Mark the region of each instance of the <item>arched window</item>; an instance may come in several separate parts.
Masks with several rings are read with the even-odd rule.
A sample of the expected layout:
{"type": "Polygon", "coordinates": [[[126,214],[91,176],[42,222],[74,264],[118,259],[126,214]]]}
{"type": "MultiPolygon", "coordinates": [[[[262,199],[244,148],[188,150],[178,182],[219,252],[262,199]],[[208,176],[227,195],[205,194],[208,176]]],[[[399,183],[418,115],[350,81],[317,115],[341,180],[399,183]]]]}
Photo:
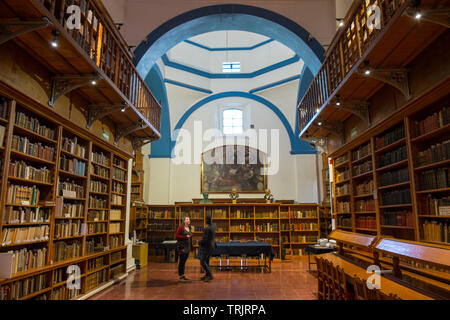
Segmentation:
{"type": "Polygon", "coordinates": [[[230,109],[226,109],[223,111],[222,118],[222,126],[223,134],[225,135],[242,134],[244,130],[243,129],[243,111],[239,109],[231,108],[230,109]]]}

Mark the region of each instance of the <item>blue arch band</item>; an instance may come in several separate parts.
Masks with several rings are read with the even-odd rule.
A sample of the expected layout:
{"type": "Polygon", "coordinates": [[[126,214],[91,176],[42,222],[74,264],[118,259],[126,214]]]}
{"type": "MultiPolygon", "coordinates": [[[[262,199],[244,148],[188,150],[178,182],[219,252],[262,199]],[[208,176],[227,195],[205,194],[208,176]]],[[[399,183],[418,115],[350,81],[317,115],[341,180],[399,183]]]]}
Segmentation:
{"type": "Polygon", "coordinates": [[[272,11],[252,6],[233,4],[209,6],[193,10],[177,16],[160,26],[147,36],[147,39],[138,46],[134,53],[138,72],[145,78],[157,60],[175,45],[194,36],[208,32],[223,30],[241,30],[261,34],[282,43],[294,51],[301,58],[314,74],[317,73],[324,59],[324,50],[318,41],[310,37],[309,32],[291,20],[272,11]]]}
{"type": "Polygon", "coordinates": [[[291,145],[291,154],[316,154],[316,152],[307,142],[297,139],[291,126],[284,115],[273,103],[262,97],[246,92],[232,91],[234,92],[224,92],[209,96],[196,103],[185,112],[178,122],[174,129],[174,136],[171,142],[171,147],[172,153],[175,146],[179,128],[181,129],[190,116],[197,110],[209,103],[216,100],[233,97],[238,97],[250,99],[258,102],[264,105],[274,112],[283,124],[288,134],[291,145]]]}

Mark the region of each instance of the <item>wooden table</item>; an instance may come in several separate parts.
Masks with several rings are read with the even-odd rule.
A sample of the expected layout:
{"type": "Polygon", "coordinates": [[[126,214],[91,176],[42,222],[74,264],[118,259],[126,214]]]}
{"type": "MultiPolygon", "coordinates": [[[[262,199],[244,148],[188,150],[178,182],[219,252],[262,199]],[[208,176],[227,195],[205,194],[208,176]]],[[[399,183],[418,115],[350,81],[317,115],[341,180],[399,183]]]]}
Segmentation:
{"type": "MultiPolygon", "coordinates": [[[[433,300],[432,298],[422,294],[416,291],[404,286],[397,283],[382,276],[381,277],[381,286],[380,290],[382,294],[388,295],[391,293],[397,294],[398,297],[403,300],[433,300]]],[[[338,266],[342,268],[347,276],[351,281],[353,285],[353,279],[355,275],[363,279],[367,280],[370,275],[365,269],[358,266],[343,259],[332,253],[328,253],[319,256],[331,262],[332,262],[334,266],[338,266]]]]}

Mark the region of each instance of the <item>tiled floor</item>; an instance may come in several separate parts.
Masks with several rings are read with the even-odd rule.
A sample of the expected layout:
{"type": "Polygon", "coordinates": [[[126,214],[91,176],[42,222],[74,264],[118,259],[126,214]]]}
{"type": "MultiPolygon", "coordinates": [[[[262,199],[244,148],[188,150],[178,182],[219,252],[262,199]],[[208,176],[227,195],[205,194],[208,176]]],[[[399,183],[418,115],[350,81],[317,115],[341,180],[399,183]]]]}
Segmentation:
{"type": "Polygon", "coordinates": [[[132,272],[125,280],[92,297],[91,300],[317,300],[317,280],[308,270],[307,259],[303,259],[286,262],[273,262],[272,267],[272,273],[263,273],[257,271],[249,272],[213,270],[214,281],[206,283],[198,279],[203,275],[200,271],[199,260],[189,259],[186,268],[186,276],[193,279],[185,284],[178,281],[177,268],[176,263],[162,263],[150,262],[146,268],[132,272]]]}

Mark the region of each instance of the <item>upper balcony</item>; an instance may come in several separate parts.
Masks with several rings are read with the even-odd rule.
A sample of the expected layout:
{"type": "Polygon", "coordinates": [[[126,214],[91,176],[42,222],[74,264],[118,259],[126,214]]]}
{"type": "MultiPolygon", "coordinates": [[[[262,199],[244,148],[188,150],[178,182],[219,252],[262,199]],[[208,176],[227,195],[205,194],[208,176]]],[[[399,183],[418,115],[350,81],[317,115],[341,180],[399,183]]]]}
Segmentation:
{"type": "Polygon", "coordinates": [[[116,138],[128,136],[136,148],[149,141],[159,140],[160,136],[161,107],[133,65],[131,54],[126,43],[100,0],[0,0],[0,36],[0,44],[12,39],[22,48],[28,52],[52,73],[52,90],[48,105],[52,106],[59,97],[73,90],[88,102],[88,127],[95,121],[108,116],[116,125],[116,138]],[[78,8],[80,25],[76,24],[77,20],[71,19],[78,8]],[[56,40],[55,46],[50,45],[56,40]]]}
{"type": "Polygon", "coordinates": [[[401,91],[407,102],[412,98],[408,82],[408,71],[405,67],[444,32],[449,29],[449,0],[424,0],[420,1],[402,0],[355,0],[346,17],[343,26],[339,29],[328,50],[323,65],[298,106],[300,134],[300,138],[323,138],[332,133],[338,136],[344,143],[343,124],[350,116],[355,115],[367,122],[367,127],[371,126],[369,115],[369,99],[387,83],[401,91]]]}

